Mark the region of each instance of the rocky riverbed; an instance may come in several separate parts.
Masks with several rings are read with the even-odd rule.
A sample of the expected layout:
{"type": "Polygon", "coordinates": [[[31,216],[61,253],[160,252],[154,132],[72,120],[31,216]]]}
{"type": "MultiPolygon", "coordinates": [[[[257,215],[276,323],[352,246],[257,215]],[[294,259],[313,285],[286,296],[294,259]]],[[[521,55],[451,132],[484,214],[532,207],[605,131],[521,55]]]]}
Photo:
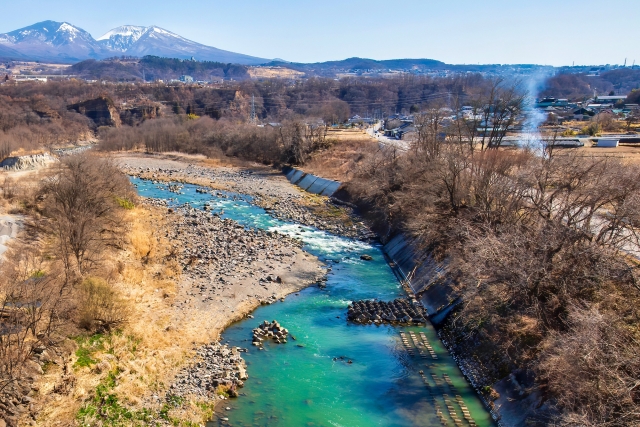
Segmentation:
{"type": "MultiPolygon", "coordinates": [[[[190,284],[185,290],[186,299],[175,303],[177,307],[207,304],[211,302],[225,302],[229,296],[236,296],[241,292],[247,294],[246,298],[257,300],[261,304],[272,303],[282,296],[280,290],[283,286],[282,275],[293,270],[296,256],[302,256],[301,243],[297,240],[275,232],[247,228],[230,219],[222,219],[215,213],[211,213],[185,205],[177,208],[167,208],[166,213],[173,227],[164,234],[172,243],[175,255],[183,271],[184,280],[190,284]]],[[[166,207],[166,201],[149,199],[145,203],[158,207],[166,207]]],[[[319,271],[314,280],[321,281],[321,275],[319,271]]]]}
{"type": "Polygon", "coordinates": [[[211,343],[198,349],[191,365],[180,371],[171,385],[165,399],[169,402],[176,396],[193,396],[210,399],[224,399],[224,397],[237,397],[239,388],[243,387],[245,382],[249,377],[246,371],[246,365],[240,354],[247,350],[236,347],[231,347],[217,343],[211,343]]]}
{"type": "MultiPolygon", "coordinates": [[[[323,281],[325,273],[317,260],[302,250],[300,241],[279,233],[246,227],[233,220],[220,217],[220,212],[198,209],[187,204],[180,206],[169,206],[167,201],[162,199],[144,199],[143,203],[151,210],[162,213],[166,225],[157,229],[171,245],[170,255],[182,272],[176,295],[164,296],[170,301],[173,321],[167,328],[206,328],[220,331],[230,323],[243,318],[258,305],[275,303],[289,294],[313,283],[323,281]]],[[[241,354],[243,349],[228,347],[214,341],[198,348],[190,364],[177,373],[164,398],[168,403],[186,400],[176,400],[176,396],[198,400],[223,402],[224,398],[237,396],[247,376],[241,354]]],[[[183,189],[179,185],[171,187],[170,192],[179,192],[183,189]]],[[[226,197],[227,193],[219,193],[217,197],[226,197]]],[[[215,190],[202,188],[198,192],[215,190]]]]}
{"type": "Polygon", "coordinates": [[[375,238],[375,234],[359,219],[355,216],[352,207],[337,204],[327,197],[312,196],[293,186],[283,176],[273,169],[210,168],[196,165],[157,159],[126,157],[120,160],[121,168],[132,176],[158,181],[183,182],[201,185],[209,191],[219,189],[232,191],[252,196],[254,204],[264,208],[273,216],[282,220],[291,221],[323,230],[346,237],[362,240],[370,240],[375,238]]]}

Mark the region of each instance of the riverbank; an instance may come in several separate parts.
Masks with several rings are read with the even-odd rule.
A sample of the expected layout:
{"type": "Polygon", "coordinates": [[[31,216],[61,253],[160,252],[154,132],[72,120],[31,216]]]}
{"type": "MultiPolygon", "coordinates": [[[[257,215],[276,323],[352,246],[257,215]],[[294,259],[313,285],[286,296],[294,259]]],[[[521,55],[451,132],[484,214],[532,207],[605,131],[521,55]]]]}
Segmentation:
{"type": "MultiPolygon", "coordinates": [[[[225,417],[234,425],[254,425],[262,420],[267,424],[286,419],[292,422],[319,420],[351,420],[350,425],[407,425],[408,419],[423,412],[419,408],[430,405],[424,388],[438,387],[435,393],[435,409],[449,398],[445,394],[451,392],[441,387],[442,380],[450,379],[466,404],[444,415],[455,421],[468,405],[480,425],[487,425],[481,407],[453,362],[436,342],[435,332],[427,325],[424,330],[437,355],[435,364],[429,364],[426,371],[436,376],[435,385],[423,383],[418,374],[426,369],[418,360],[413,360],[408,368],[394,345],[397,340],[388,335],[398,335],[394,327],[369,328],[360,326],[355,337],[353,324],[344,320],[348,302],[376,298],[385,301],[403,296],[402,290],[385,261],[379,246],[374,246],[289,223],[283,223],[251,204],[247,197],[217,192],[210,194],[208,189],[192,185],[169,184],[165,182],[134,179],[140,194],[166,201],[168,209],[188,203],[203,213],[208,210],[215,216],[236,220],[246,227],[254,227],[266,231],[282,233],[305,242],[305,251],[320,257],[331,267],[326,287],[311,287],[290,298],[285,303],[260,308],[255,314],[258,319],[279,319],[297,337],[296,346],[265,345],[264,351],[250,351],[245,356],[252,376],[240,393],[248,397],[224,403],[232,409],[215,420],[225,426],[225,417]],[[387,387],[396,388],[393,410],[381,418],[377,416],[379,398],[386,394],[387,387]],[[375,378],[386,385],[372,394],[368,383],[375,378]],[[334,395],[341,403],[327,401],[318,395],[334,395]],[[372,369],[380,374],[372,377],[364,372],[372,369]],[[353,360],[353,364],[335,364],[340,360],[353,360]],[[353,412],[348,402],[358,405],[360,409],[353,412]],[[295,397],[289,394],[292,388],[297,389],[295,397]],[[403,373],[397,377],[398,368],[403,373]]],[[[247,348],[255,321],[244,320],[225,330],[224,337],[237,347],[247,348]]],[[[408,358],[422,357],[422,352],[407,351],[408,358]]],[[[202,383],[213,385],[205,373],[198,388],[202,391],[202,383]]],[[[432,420],[422,419],[419,425],[431,425],[432,420]]],[[[439,413],[430,406],[428,417],[439,413]]]]}
{"type": "MultiPolygon", "coordinates": [[[[322,280],[326,273],[317,259],[302,250],[298,241],[280,234],[246,228],[233,221],[187,206],[169,208],[160,200],[143,199],[139,205],[128,214],[131,225],[123,239],[124,249],[117,258],[108,262],[113,270],[113,285],[125,300],[130,311],[129,321],[122,330],[113,334],[76,339],[76,350],[67,351],[67,356],[53,359],[36,385],[32,408],[22,420],[25,425],[54,426],[62,420],[94,425],[96,413],[106,410],[117,416],[126,415],[164,425],[186,422],[199,424],[212,415],[213,402],[221,402],[245,375],[241,357],[243,352],[236,348],[226,348],[218,342],[222,331],[229,325],[244,318],[259,305],[277,302],[290,294],[322,280]],[[113,408],[105,409],[95,393],[100,388],[117,397],[113,408]],[[208,366],[212,369],[204,374],[213,386],[207,387],[200,374],[208,366]],[[198,379],[196,388],[188,386],[186,379],[198,379]]],[[[216,190],[234,190],[252,187],[251,175],[233,171],[212,169],[210,173],[229,174],[237,185],[233,188],[217,183],[216,190]]],[[[286,186],[266,178],[260,181],[263,191],[286,191],[286,186]]],[[[177,168],[187,168],[185,164],[176,161],[177,168]]],[[[170,175],[158,174],[159,178],[169,180],[170,175]]]]}
{"type": "Polygon", "coordinates": [[[313,227],[339,235],[360,240],[369,240],[375,235],[354,213],[353,208],[335,205],[329,198],[310,194],[290,184],[280,171],[257,164],[246,164],[241,167],[211,167],[206,164],[205,160],[195,156],[174,156],[132,154],[128,153],[115,157],[123,170],[130,175],[155,181],[188,183],[198,185],[215,190],[226,190],[251,196],[255,204],[265,209],[273,216],[279,219],[313,227]]]}

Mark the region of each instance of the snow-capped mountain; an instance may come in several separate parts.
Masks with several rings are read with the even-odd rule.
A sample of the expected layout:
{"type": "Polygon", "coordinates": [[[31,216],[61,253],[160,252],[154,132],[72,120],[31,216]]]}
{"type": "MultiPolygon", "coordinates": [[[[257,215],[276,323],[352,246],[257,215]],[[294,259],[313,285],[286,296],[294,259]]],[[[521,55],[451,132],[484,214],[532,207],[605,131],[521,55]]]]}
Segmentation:
{"type": "Polygon", "coordinates": [[[111,30],[97,39],[98,42],[109,49],[118,51],[125,52],[136,42],[140,39],[140,37],[149,29],[146,27],[127,25],[123,26],[111,30]]]}
{"type": "Polygon", "coordinates": [[[65,22],[44,21],[34,25],[0,35],[0,46],[16,51],[26,57],[41,60],[59,60],[67,62],[91,58],[98,58],[104,55],[103,49],[93,38],[89,32],[65,22]]]}
{"type": "Polygon", "coordinates": [[[66,22],[44,21],[34,25],[0,35],[0,39],[4,42],[19,43],[23,42],[36,41],[43,42],[52,45],[59,45],[68,44],[80,41],[91,43],[95,43],[93,37],[87,32],[66,22]]]}
{"type": "Polygon", "coordinates": [[[24,28],[0,35],[0,56],[9,59],[27,59],[47,61],[76,62],[87,59],[100,59],[108,57],[124,55],[141,57],[147,55],[186,59],[194,57],[198,60],[203,60],[252,65],[268,62],[269,60],[236,53],[219,49],[194,42],[157,26],[146,27],[130,25],[118,27],[108,32],[96,40],[88,32],[65,22],[45,21],[24,28]]]}
{"type": "Polygon", "coordinates": [[[219,49],[194,42],[174,33],[157,26],[143,27],[126,26],[117,28],[109,32],[98,39],[100,43],[113,49],[113,46],[120,46],[119,51],[127,55],[140,57],[148,55],[185,59],[194,57],[198,60],[216,61],[225,63],[258,64],[268,62],[268,60],[249,56],[219,49]]]}

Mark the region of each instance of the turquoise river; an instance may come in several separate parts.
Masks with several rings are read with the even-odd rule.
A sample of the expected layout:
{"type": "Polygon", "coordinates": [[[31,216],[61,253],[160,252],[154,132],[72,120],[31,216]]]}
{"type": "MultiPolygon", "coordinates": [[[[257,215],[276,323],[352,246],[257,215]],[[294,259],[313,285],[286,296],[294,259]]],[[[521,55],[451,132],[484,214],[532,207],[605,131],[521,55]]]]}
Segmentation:
{"type": "Polygon", "coordinates": [[[388,426],[493,426],[492,419],[440,341],[432,325],[411,327],[360,325],[350,324],[346,319],[347,307],[351,301],[363,299],[391,300],[406,295],[378,245],[351,240],[315,229],[275,219],[261,208],[251,203],[251,197],[229,193],[203,194],[196,192],[197,186],[185,185],[180,194],[169,192],[167,185],[131,178],[141,196],[168,200],[171,205],[189,204],[201,208],[207,203],[224,218],[230,218],[245,226],[276,231],[302,240],[306,251],[324,262],[328,273],[326,287],[312,286],[287,297],[285,301],[260,307],[253,313],[256,319],[247,319],[230,326],[223,332],[223,341],[231,345],[250,349],[244,356],[249,376],[239,398],[225,401],[230,410],[223,410],[207,426],[324,426],[347,427],[388,426]],[[267,343],[263,352],[251,346],[251,331],[260,321],[276,319],[297,339],[284,344],[267,343]],[[417,348],[411,332],[419,343],[429,342],[437,358],[433,358],[421,343],[417,348]],[[360,261],[361,254],[371,254],[373,261],[360,261]],[[405,333],[409,349],[402,341],[400,333],[405,333]]]}

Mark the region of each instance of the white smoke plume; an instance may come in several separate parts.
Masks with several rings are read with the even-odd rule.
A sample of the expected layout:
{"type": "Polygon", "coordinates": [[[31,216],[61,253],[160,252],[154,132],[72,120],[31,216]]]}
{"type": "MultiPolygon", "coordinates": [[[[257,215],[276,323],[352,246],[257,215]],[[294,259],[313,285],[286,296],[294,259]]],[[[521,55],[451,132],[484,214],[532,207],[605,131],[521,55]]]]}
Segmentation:
{"type": "Polygon", "coordinates": [[[522,133],[521,137],[522,145],[538,152],[544,151],[545,145],[539,130],[540,125],[547,119],[547,113],[535,107],[535,104],[540,92],[544,87],[545,80],[551,75],[547,72],[537,72],[529,77],[526,81],[527,98],[524,111],[525,117],[522,128],[522,133]]]}

